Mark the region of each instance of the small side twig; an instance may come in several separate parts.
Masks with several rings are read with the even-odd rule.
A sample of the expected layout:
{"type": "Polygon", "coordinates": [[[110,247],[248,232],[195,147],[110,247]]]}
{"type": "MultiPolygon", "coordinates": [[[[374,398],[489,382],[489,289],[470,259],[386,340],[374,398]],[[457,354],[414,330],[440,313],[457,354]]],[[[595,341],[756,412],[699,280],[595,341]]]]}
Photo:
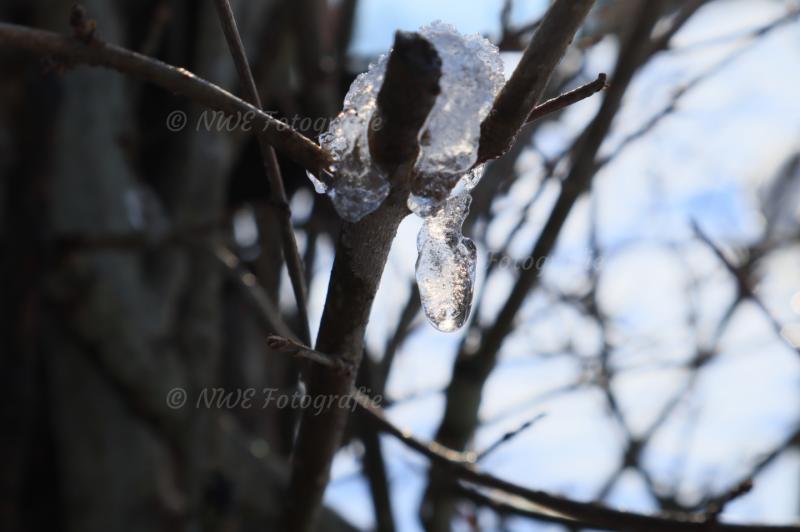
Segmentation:
{"type": "Polygon", "coordinates": [[[504,444],[507,443],[525,431],[546,416],[544,413],[540,413],[533,418],[527,421],[515,429],[509,431],[504,434],[497,440],[478,454],[476,461],[480,462],[504,444]]]}
{"type": "Polygon", "coordinates": [[[750,492],[753,487],[753,482],[751,478],[748,478],[736,485],[730,490],[717,497],[708,504],[705,516],[707,524],[712,525],[718,524],[720,516],[728,504],[738,498],[750,492]]]}
{"type": "Polygon", "coordinates": [[[527,117],[526,124],[531,123],[553,113],[563,109],[591,96],[596,93],[603,90],[608,87],[606,74],[601,72],[595,80],[570,91],[550,99],[536,106],[527,117]]]}
{"type": "Polygon", "coordinates": [[[267,346],[272,350],[276,352],[288,353],[300,358],[308,360],[346,375],[353,375],[355,371],[354,365],[350,362],[341,357],[333,356],[317,351],[293,339],[275,335],[272,335],[267,338],[267,346]]]}

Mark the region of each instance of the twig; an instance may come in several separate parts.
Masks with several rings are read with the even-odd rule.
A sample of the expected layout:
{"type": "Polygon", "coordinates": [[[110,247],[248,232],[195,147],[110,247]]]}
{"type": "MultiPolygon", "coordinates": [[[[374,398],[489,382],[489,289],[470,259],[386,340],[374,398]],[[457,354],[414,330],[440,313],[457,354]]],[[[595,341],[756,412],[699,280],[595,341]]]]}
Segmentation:
{"type": "MultiPolygon", "coordinates": [[[[275,152],[264,132],[259,132],[257,137],[273,201],[277,205],[283,253],[294,294],[301,326],[301,337],[306,344],[310,343],[310,331],[306,297],[307,293],[303,268],[291,222],[291,212],[287,199],[280,169],[275,152]]],[[[237,69],[246,100],[261,111],[262,103],[246,55],[229,0],[215,0],[223,30],[237,69]]]]}
{"type": "Polygon", "coordinates": [[[498,448],[508,442],[522,433],[546,416],[547,415],[542,413],[527,421],[515,429],[505,433],[501,437],[478,454],[476,461],[479,462],[483,460],[498,448]]]}
{"type": "Polygon", "coordinates": [[[589,97],[598,92],[604,90],[608,86],[606,82],[607,77],[605,73],[600,73],[595,80],[587,84],[581,86],[573,90],[550,99],[543,103],[536,106],[527,117],[526,124],[533,122],[589,97]]]}
{"type": "Polygon", "coordinates": [[[719,521],[719,517],[725,509],[726,505],[738,498],[750,492],[753,487],[753,482],[751,478],[747,478],[732,488],[732,489],[711,501],[708,505],[705,518],[707,523],[716,525],[719,521]]]}
{"type": "Polygon", "coordinates": [[[492,109],[482,124],[478,160],[484,162],[501,156],[509,149],[518,132],[541,97],[552,73],[593,4],[595,0],[556,0],[547,11],[513,74],[495,99],[492,109]]]}
{"type": "Polygon", "coordinates": [[[253,307],[257,310],[257,314],[261,319],[261,323],[264,328],[273,333],[277,333],[287,338],[294,338],[294,333],[284,321],[279,312],[266,292],[257,282],[256,276],[245,270],[234,253],[223,247],[219,247],[212,252],[215,257],[231,279],[240,287],[253,307]]]}
{"type": "MultiPolygon", "coordinates": [[[[542,507],[549,512],[563,515],[576,525],[591,528],[656,532],[693,531],[708,531],[705,516],[678,515],[674,516],[651,516],[613,509],[594,503],[578,502],[541,491],[523,487],[481,471],[475,467],[472,453],[461,453],[445,447],[435,442],[426,443],[392,424],[368,397],[355,390],[353,395],[359,407],[370,414],[370,420],[383,431],[393,436],[406,446],[420,453],[436,465],[440,466],[440,470],[458,479],[520,497],[526,501],[542,507]]],[[[787,526],[734,525],[719,523],[714,530],[723,531],[766,531],[781,532],[785,531],[798,532],[800,527],[787,526]]]]}
{"type": "Polygon", "coordinates": [[[384,83],[377,97],[377,108],[371,119],[369,127],[369,150],[375,164],[389,176],[402,177],[408,173],[408,169],[396,176],[400,167],[405,164],[412,164],[416,160],[419,148],[417,137],[440,90],[439,83],[442,65],[440,57],[431,43],[418,34],[398,31],[395,36],[393,50],[388,59],[384,83]],[[422,105],[408,106],[409,102],[422,102],[422,105]]]}
{"type": "Polygon", "coordinates": [[[800,346],[796,346],[791,342],[782,334],[783,326],[777,318],[773,315],[764,302],[760,299],[751,286],[748,277],[747,268],[738,267],[731,262],[722,251],[700,227],[696,221],[692,220],[691,224],[693,230],[700,240],[707,245],[723,264],[736,282],[740,299],[746,299],[754,303],[759,309],[770,324],[781,342],[794,352],[800,355],[800,346]]]}
{"type": "Polygon", "coordinates": [[[272,350],[277,352],[290,353],[300,358],[305,359],[320,365],[345,374],[350,375],[354,375],[354,368],[351,362],[340,357],[334,356],[327,354],[321,353],[297,341],[282,336],[272,335],[267,338],[267,346],[272,350]]]}
{"type": "Polygon", "coordinates": [[[24,50],[39,56],[51,56],[71,64],[82,64],[105,67],[149,81],[169,91],[183,95],[210,108],[234,115],[253,117],[253,130],[262,130],[269,142],[288,157],[308,170],[315,172],[329,167],[332,162],[330,155],[313,142],[288,126],[217,86],[193,74],[185,69],[176,67],[118,46],[94,39],[91,44],[86,44],[77,39],[42,30],[0,22],[0,47],[24,50]]]}

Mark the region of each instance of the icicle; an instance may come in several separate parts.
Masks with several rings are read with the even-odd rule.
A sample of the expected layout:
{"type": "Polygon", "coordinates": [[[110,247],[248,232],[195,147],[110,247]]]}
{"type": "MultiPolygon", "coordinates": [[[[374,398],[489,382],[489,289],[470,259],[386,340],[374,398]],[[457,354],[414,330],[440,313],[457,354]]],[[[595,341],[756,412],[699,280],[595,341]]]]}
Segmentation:
{"type": "Polygon", "coordinates": [[[426,218],[417,240],[418,256],[416,267],[416,276],[423,308],[428,319],[439,330],[445,332],[455,331],[464,324],[469,315],[472,299],[475,275],[476,249],[472,241],[462,236],[461,227],[468,213],[471,198],[467,192],[446,200],[434,214],[426,218]]]}

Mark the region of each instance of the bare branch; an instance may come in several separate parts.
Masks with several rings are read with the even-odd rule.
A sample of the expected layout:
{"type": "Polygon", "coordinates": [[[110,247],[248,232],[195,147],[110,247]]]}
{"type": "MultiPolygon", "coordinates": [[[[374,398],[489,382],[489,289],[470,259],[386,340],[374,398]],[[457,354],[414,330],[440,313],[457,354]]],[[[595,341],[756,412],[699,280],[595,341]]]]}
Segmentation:
{"type": "Polygon", "coordinates": [[[545,417],[545,414],[538,414],[533,418],[525,422],[515,429],[504,434],[498,439],[478,454],[476,461],[484,460],[487,456],[525,431],[539,421],[545,417]]]}
{"type": "MultiPolygon", "coordinates": [[[[387,118],[383,128],[371,128],[373,134],[370,144],[384,169],[392,171],[392,190],[379,208],[359,222],[344,224],[338,243],[326,301],[316,345],[318,351],[337,354],[358,368],[363,354],[363,340],[372,305],[397,227],[409,212],[406,203],[411,180],[411,169],[418,149],[417,142],[419,129],[434,103],[433,80],[438,80],[441,70],[434,68],[438,57],[430,46],[417,37],[399,34],[387,65],[387,72],[377,99],[376,115],[387,118]],[[411,144],[397,147],[407,157],[406,161],[383,151],[394,140],[383,138],[388,130],[411,144]],[[403,112],[416,118],[407,120],[400,117],[403,112]],[[392,109],[382,109],[387,103],[399,106],[392,109]],[[420,84],[418,88],[411,90],[413,80],[420,84]]],[[[340,406],[315,415],[305,411],[302,417],[294,451],[287,514],[287,529],[293,532],[304,532],[311,528],[328,481],[331,462],[342,438],[349,410],[340,406]]],[[[354,381],[353,376],[335,375],[313,366],[306,377],[307,391],[312,396],[342,396],[350,392],[354,381]]]]}
{"type": "Polygon", "coordinates": [[[541,97],[552,73],[594,3],[594,0],[555,0],[543,18],[516,69],[496,98],[492,109],[482,124],[478,160],[482,162],[499,157],[507,151],[513,142],[518,132],[541,97]]]}
{"type": "MultiPolygon", "coordinates": [[[[269,183],[273,202],[277,205],[283,253],[294,294],[301,326],[301,336],[304,342],[310,343],[310,332],[306,296],[305,276],[291,221],[291,213],[275,151],[262,130],[257,136],[265,170],[269,183]]],[[[228,45],[234,60],[247,101],[260,110],[262,106],[256,85],[236,23],[234,13],[228,0],[216,0],[217,8],[228,45]]]]}
{"type": "MultiPolygon", "coordinates": [[[[667,516],[651,516],[609,508],[595,503],[578,502],[542,491],[526,488],[503,480],[480,470],[475,465],[478,458],[474,453],[460,452],[435,442],[425,442],[389,421],[385,413],[369,396],[351,387],[348,392],[368,421],[381,431],[394,437],[406,446],[425,457],[452,481],[459,480],[494,490],[499,497],[490,497],[473,490],[468,491],[484,498],[482,502],[494,508],[502,508],[507,512],[547,521],[584,527],[617,530],[671,532],[678,530],[705,532],[709,530],[708,516],[704,514],[692,515],[683,513],[667,516]]],[[[734,525],[716,522],[712,530],[723,532],[799,532],[800,527],[789,526],[734,525]]],[[[331,367],[330,355],[315,351],[320,357],[307,358],[329,371],[331,367]]],[[[280,338],[274,340],[277,347],[296,346],[299,350],[314,351],[292,340],[280,338]]],[[[779,449],[784,450],[797,440],[797,434],[793,434],[779,449]]],[[[473,500],[477,499],[463,492],[464,486],[454,486],[456,492],[473,500]]],[[[763,463],[767,463],[781,451],[776,451],[763,463]]],[[[734,497],[741,491],[734,489],[730,493],[734,497]]],[[[718,500],[729,499],[725,495],[718,500]]],[[[264,309],[255,307],[259,312],[264,309]]]]}
{"type": "MultiPolygon", "coordinates": [[[[595,503],[578,502],[542,491],[522,487],[481,471],[474,466],[474,455],[470,453],[464,454],[445,447],[435,442],[426,443],[392,424],[367,396],[354,390],[354,397],[359,407],[370,414],[370,419],[383,431],[392,435],[408,447],[422,454],[443,472],[455,478],[522,498],[527,502],[542,507],[544,511],[561,515],[577,526],[606,529],[655,532],[694,531],[708,531],[708,523],[704,515],[651,516],[609,508],[595,503]]],[[[721,532],[732,531],[753,532],[757,531],[788,532],[798,532],[800,527],[784,526],[737,525],[717,523],[714,529],[721,532]]]]}
{"type": "Polygon", "coordinates": [[[310,171],[316,172],[329,167],[332,161],[329,155],[312,141],[262,111],[215,85],[187,71],[118,46],[93,39],[90,45],[76,39],[50,32],[7,23],[0,23],[0,47],[21,49],[40,56],[53,56],[69,65],[82,64],[105,67],[149,81],[171,92],[183,95],[210,108],[244,116],[252,116],[254,129],[263,131],[269,142],[291,159],[310,171]]]}

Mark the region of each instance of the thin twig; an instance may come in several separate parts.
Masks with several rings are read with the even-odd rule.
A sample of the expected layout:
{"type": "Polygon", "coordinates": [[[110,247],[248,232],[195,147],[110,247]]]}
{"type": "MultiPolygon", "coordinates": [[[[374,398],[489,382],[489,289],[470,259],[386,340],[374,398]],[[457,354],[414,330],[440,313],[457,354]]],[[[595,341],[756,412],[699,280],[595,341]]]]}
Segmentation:
{"type": "Polygon", "coordinates": [[[604,90],[608,86],[606,82],[607,78],[606,73],[600,73],[595,80],[570,91],[550,99],[536,106],[527,117],[526,124],[533,122],[589,97],[598,92],[604,90]]]}
{"type": "Polygon", "coordinates": [[[483,460],[501,446],[518,436],[546,416],[547,415],[542,413],[535,416],[535,417],[527,421],[515,429],[507,432],[494,442],[478,454],[476,461],[479,462],[483,460]]]}
{"type": "Polygon", "coordinates": [[[732,262],[701,228],[697,222],[692,220],[691,224],[693,230],[697,236],[720,260],[736,282],[739,293],[739,298],[748,300],[756,305],[770,324],[777,336],[783,344],[796,353],[800,355],[800,346],[796,346],[791,342],[782,334],[783,326],[767,307],[765,303],[758,296],[753,289],[749,281],[746,269],[735,265],[732,262]]]}
{"type": "MultiPolygon", "coordinates": [[[[262,131],[257,136],[266,175],[269,182],[273,203],[277,206],[283,252],[296,303],[301,326],[301,337],[306,344],[310,344],[310,331],[306,297],[305,277],[291,221],[291,213],[275,151],[267,137],[262,131]]],[[[246,100],[261,111],[262,103],[246,55],[244,47],[229,0],[215,0],[223,30],[240,78],[246,100]]]]}
{"type": "MultiPolygon", "coordinates": [[[[470,453],[460,453],[434,442],[426,443],[392,424],[368,396],[354,390],[352,395],[360,408],[370,414],[370,419],[383,431],[393,436],[406,446],[418,452],[440,467],[440,470],[458,479],[478,485],[499,490],[507,494],[517,496],[550,512],[563,515],[578,526],[601,529],[663,532],[686,531],[708,531],[706,517],[681,514],[673,516],[651,516],[609,508],[595,503],[578,502],[542,491],[526,488],[504,480],[482,471],[474,466],[474,455],[470,453]]],[[[715,530],[724,532],[729,531],[755,532],[760,530],[778,532],[788,531],[799,532],[800,527],[788,526],[737,525],[717,523],[715,530]]]]}
{"type": "Polygon", "coordinates": [[[354,368],[352,363],[340,357],[332,356],[328,354],[321,353],[297,341],[282,336],[272,335],[267,338],[267,346],[273,351],[293,354],[299,358],[305,359],[336,371],[345,373],[349,375],[354,374],[354,368]]]}

